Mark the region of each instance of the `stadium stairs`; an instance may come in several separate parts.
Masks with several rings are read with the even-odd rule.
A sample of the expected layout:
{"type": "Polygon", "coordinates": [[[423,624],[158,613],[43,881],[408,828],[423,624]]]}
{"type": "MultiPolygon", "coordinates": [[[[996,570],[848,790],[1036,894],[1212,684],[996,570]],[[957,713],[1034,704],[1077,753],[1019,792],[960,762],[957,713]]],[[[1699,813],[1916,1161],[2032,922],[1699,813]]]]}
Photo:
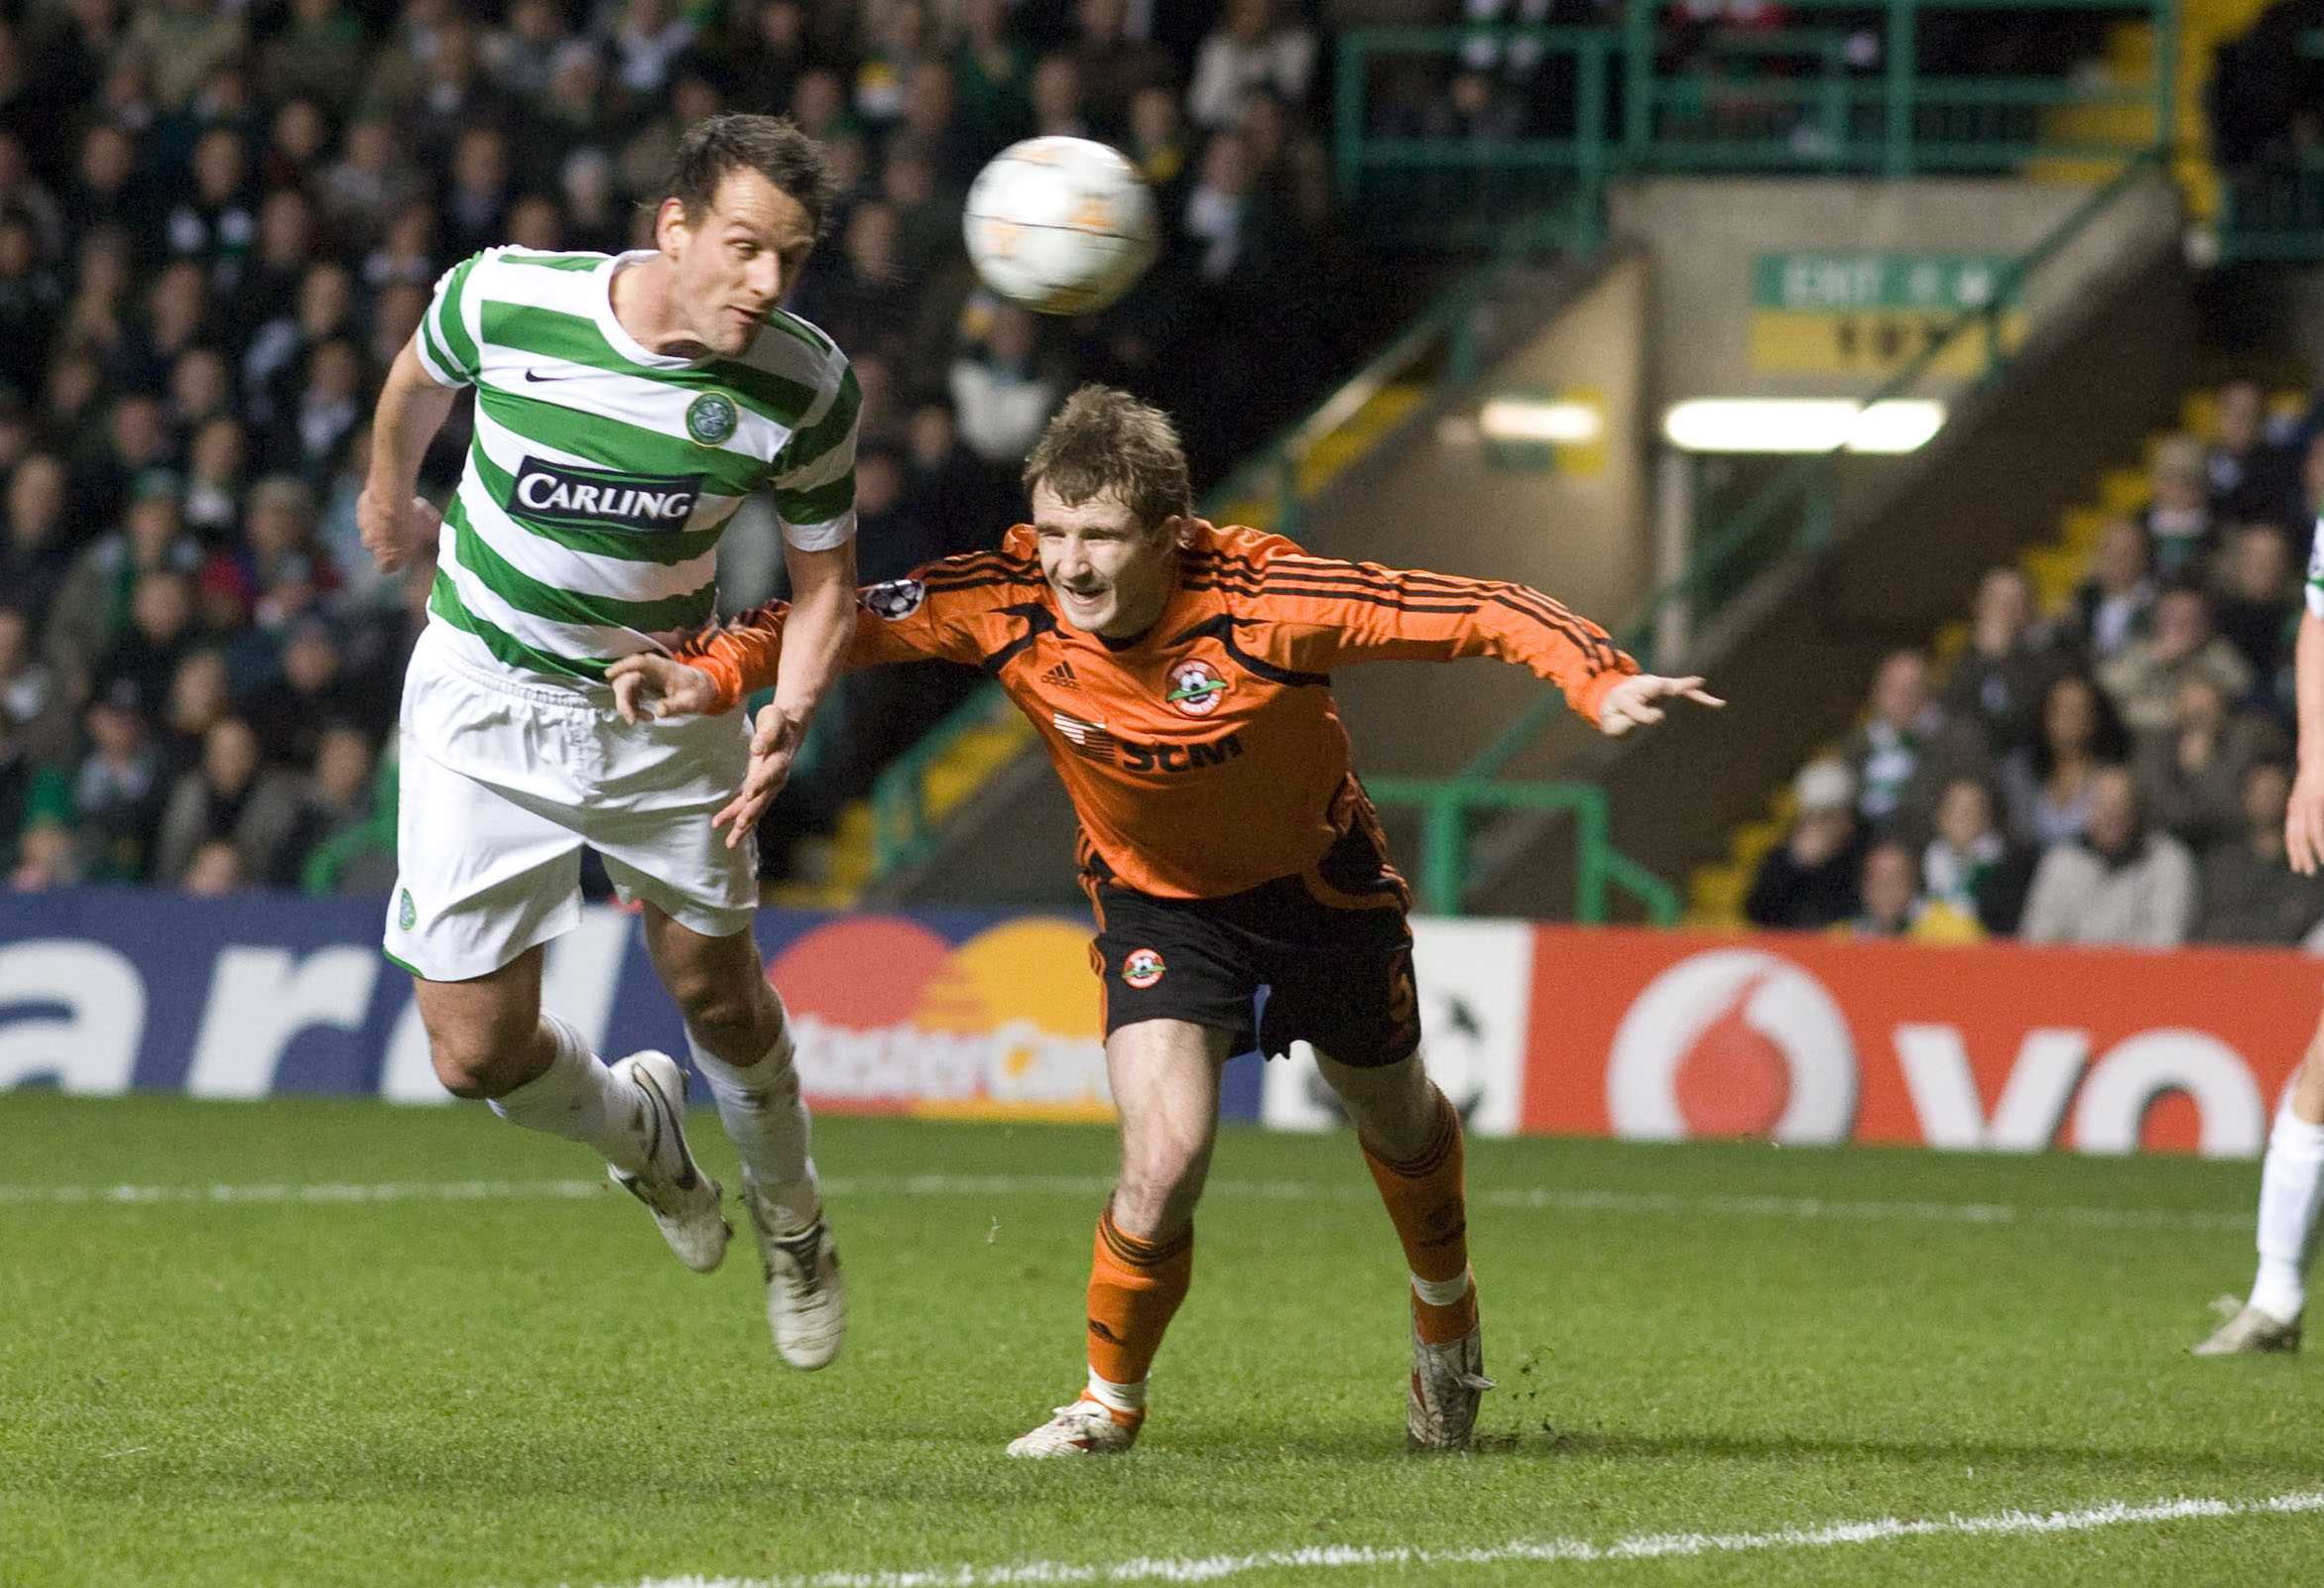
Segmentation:
{"type": "MultiPolygon", "coordinates": [[[[1680,715],[1651,737],[1600,742],[1576,722],[1546,735],[1510,768],[1511,775],[1597,781],[1613,798],[1615,844],[1666,878],[1725,864],[1726,876],[1705,882],[1695,909],[1704,919],[1734,919],[1736,867],[1763,854],[1782,821],[1769,793],[1857,718],[1877,657],[1899,645],[1922,644],[1965,611],[1983,569],[2038,548],[2037,574],[2051,588],[2075,566],[2078,545],[2057,545],[2061,524],[2083,539],[2130,500],[2146,437],[2175,424],[2193,369],[2195,312],[2178,231],[2158,204],[2159,219],[2066,309],[2038,328],[1999,384],[1963,392],[1938,438],[1843,509],[1829,550],[1789,553],[1727,604],[1687,649],[1682,668],[1705,674],[1730,703],[1723,712],[1680,715]],[[2096,481],[2115,494],[2089,501],[2096,481]]],[[[1478,834],[1464,904],[1479,914],[1541,916],[1546,902],[1572,897],[1570,835],[1543,819],[1510,818],[1478,834]]]]}
{"type": "MultiPolygon", "coordinates": [[[[2136,515],[2146,506],[2150,493],[2148,469],[2111,468],[2097,476],[2091,497],[2059,512],[2054,538],[2020,550],[2015,560],[2030,581],[2043,617],[2055,621],[2066,613],[2075,587],[2085,575],[2103,526],[2116,519],[2136,515]]],[[[1769,795],[1765,812],[1733,828],[1725,860],[1695,869],[1690,881],[1686,924],[1713,929],[1745,927],[1743,904],[1762,859],[1788,833],[1797,809],[1787,779],[1769,795]]],[[[2171,433],[2191,433],[2207,441],[2217,436],[2214,394],[2208,387],[2183,397],[2177,427],[2148,434],[2143,449],[2147,460],[2171,433]]],[[[1969,620],[1954,617],[1925,641],[1936,672],[1936,685],[1967,644],[1969,620]]],[[[2279,394],[2272,404],[2278,413],[2304,408],[2304,396],[2294,393],[2279,394]]],[[[1839,737],[1818,746],[1810,757],[1838,752],[1839,737]]]]}
{"type": "MultiPolygon", "coordinates": [[[[2171,64],[2174,108],[2173,173],[2185,194],[2190,220],[2208,222],[2219,207],[2219,183],[2208,157],[2203,95],[2219,45],[2247,31],[2269,0],[2181,0],[2176,58],[2171,64]]],[[[2155,111],[2151,101],[2081,106],[2050,111],[2044,118],[2043,139],[2057,144],[2117,142],[2128,145],[2151,145],[2156,139],[2155,111]]],[[[2085,68],[2112,85],[2142,89],[2152,85],[2158,66],[2157,42],[2150,22],[2124,22],[2110,30],[2104,55],[2085,68]]],[[[2037,180],[2095,183],[2111,175],[2111,166],[2084,161],[2052,160],[2036,163],[2027,174],[2037,180]]]]}

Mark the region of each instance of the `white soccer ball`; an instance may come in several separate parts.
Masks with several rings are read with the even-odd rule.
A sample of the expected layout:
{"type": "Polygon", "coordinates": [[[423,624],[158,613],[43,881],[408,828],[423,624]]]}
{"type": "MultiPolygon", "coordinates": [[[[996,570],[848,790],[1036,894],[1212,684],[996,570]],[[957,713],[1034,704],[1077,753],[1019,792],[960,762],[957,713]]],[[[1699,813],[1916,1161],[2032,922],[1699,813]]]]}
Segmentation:
{"type": "Polygon", "coordinates": [[[1102,308],[1121,297],[1156,257],[1158,228],[1153,197],[1132,164],[1115,149],[1088,140],[1049,135],[1020,142],[998,154],[977,176],[967,195],[963,225],[968,254],[981,280],[996,293],[1037,312],[1073,315],[1102,308]]]}

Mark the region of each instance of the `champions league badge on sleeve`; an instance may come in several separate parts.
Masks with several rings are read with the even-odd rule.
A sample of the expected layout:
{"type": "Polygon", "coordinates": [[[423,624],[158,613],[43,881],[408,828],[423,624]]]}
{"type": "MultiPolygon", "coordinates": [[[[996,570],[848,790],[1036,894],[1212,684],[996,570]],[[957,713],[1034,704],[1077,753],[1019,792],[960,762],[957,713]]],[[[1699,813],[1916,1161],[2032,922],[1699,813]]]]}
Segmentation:
{"type": "Polygon", "coordinates": [[[862,604],[870,611],[883,619],[894,621],[909,616],[919,608],[924,598],[924,586],[917,579],[902,578],[884,582],[871,587],[863,593],[862,604]]]}

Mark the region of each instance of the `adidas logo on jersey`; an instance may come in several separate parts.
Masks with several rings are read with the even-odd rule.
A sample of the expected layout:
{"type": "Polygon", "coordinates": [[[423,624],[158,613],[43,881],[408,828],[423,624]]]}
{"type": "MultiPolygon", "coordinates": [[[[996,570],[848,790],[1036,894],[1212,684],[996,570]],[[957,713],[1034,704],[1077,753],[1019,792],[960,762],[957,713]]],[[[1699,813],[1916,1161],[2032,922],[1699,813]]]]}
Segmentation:
{"type": "Polygon", "coordinates": [[[1075,674],[1068,662],[1061,661],[1053,667],[1040,674],[1040,681],[1066,689],[1079,690],[1079,685],[1075,674]]]}

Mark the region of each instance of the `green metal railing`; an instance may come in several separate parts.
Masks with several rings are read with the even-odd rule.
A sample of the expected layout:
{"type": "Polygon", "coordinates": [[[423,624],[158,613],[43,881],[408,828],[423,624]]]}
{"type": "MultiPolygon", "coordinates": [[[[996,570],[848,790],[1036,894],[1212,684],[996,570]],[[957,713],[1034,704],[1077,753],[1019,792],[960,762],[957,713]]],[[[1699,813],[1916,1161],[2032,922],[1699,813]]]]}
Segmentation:
{"type": "Polygon", "coordinates": [[[1431,915],[1462,915],[1467,875],[1467,822],[1471,810],[1570,811],[1576,826],[1576,921],[1602,925],[1609,917],[1610,893],[1619,888],[1642,903],[1654,925],[1676,925],[1682,909],[1679,893],[1661,878],[1615,847],[1610,838],[1610,800],[1601,787],[1577,783],[1491,783],[1466,779],[1436,780],[1383,778],[1365,780],[1365,788],[1377,804],[1419,809],[1422,817],[1417,901],[1431,915]]]}
{"type": "MultiPolygon", "coordinates": [[[[2247,172],[2221,172],[2221,204],[2216,226],[2221,263],[2268,262],[2294,263],[2324,260],[2324,151],[2298,140],[2280,159],[2247,172]]],[[[2301,33],[2296,43],[2297,54],[2306,61],[2324,60],[2324,30],[2301,33]]]]}
{"type": "Polygon", "coordinates": [[[1615,177],[1651,173],[1784,173],[1904,178],[1933,174],[2013,174],[2039,160],[2125,161],[2173,138],[2178,18],[2172,0],[1797,0],[1785,10],[1811,22],[1819,13],[1878,18],[1878,28],[1801,26],[1761,32],[1710,31],[1681,45],[1667,6],[1632,5],[1624,23],[1598,27],[1352,29],[1338,40],[1333,142],[1342,198],[1371,231],[1450,243],[1553,241],[1581,253],[1594,249],[1602,233],[1605,185],[1615,177]],[[1921,70],[1920,33],[1926,19],[2006,10],[2145,20],[2154,31],[2152,82],[2113,83],[2080,74],[1949,75],[1921,70]],[[1486,91],[1514,104],[1511,79],[1531,84],[1528,125],[1446,127],[1446,96],[1465,61],[1491,57],[1486,91]],[[2134,131],[2060,135],[2053,112],[2128,109],[2134,131]],[[1878,66],[1853,64],[1853,42],[1878,32],[1878,66]]]}

